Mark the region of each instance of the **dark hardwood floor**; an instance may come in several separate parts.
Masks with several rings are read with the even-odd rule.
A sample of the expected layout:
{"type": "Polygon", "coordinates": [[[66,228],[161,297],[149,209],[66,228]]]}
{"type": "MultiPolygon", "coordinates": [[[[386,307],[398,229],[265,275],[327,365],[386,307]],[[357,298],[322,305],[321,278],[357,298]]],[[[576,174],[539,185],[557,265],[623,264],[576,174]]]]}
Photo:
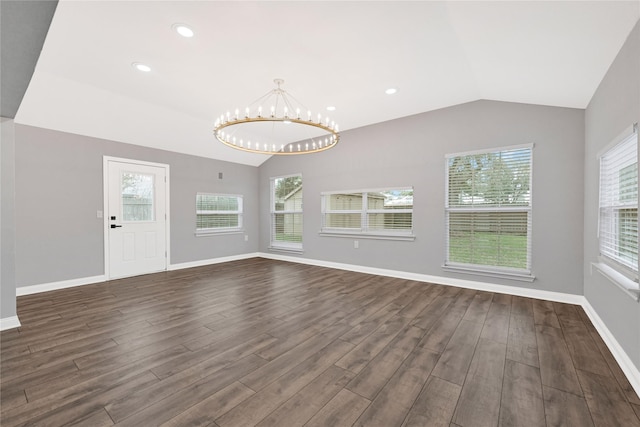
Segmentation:
{"type": "Polygon", "coordinates": [[[247,260],[125,279],[18,298],[18,312],[22,328],[1,332],[1,425],[74,426],[282,426],[464,426],[640,426],[640,400],[580,306],[262,259],[247,260]]]}

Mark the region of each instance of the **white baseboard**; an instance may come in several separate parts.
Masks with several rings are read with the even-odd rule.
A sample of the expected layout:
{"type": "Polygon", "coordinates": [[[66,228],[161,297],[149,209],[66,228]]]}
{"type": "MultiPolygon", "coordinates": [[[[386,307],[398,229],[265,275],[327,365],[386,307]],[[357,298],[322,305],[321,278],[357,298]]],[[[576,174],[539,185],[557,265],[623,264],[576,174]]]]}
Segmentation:
{"type": "Polygon", "coordinates": [[[210,265],[227,262],[247,259],[252,258],[260,257],[260,254],[256,252],[257,253],[251,253],[229,256],[216,258],[176,264],[171,264],[168,268],[169,271],[171,271],[183,269],[203,266],[210,265]]]}
{"type": "Polygon", "coordinates": [[[348,264],[317,260],[270,253],[259,253],[259,256],[264,258],[298,263],[358,272],[404,279],[458,287],[484,291],[514,295],[565,303],[581,305],[585,297],[580,295],[561,293],[521,287],[501,285],[476,281],[415,273],[348,264]]]}
{"type": "Polygon", "coordinates": [[[17,328],[21,326],[20,322],[17,316],[13,316],[5,318],[0,318],[0,331],[17,328]]]}
{"type": "MultiPolygon", "coordinates": [[[[22,296],[62,289],[79,286],[103,282],[107,280],[105,275],[98,275],[89,277],[73,279],[55,282],[33,285],[16,287],[16,296],[22,296]]],[[[170,271],[207,265],[233,261],[257,257],[259,257],[259,253],[250,253],[244,254],[217,258],[177,264],[168,265],[167,271],[170,271]]]]}
{"type": "Polygon", "coordinates": [[[62,289],[79,286],[104,282],[107,278],[103,275],[102,275],[88,277],[54,282],[35,285],[16,287],[16,296],[22,296],[45,292],[62,289]]]}
{"type": "Polygon", "coordinates": [[[634,365],[628,355],[620,345],[606,325],[585,297],[582,306],[598,332],[611,352],[629,381],[638,396],[640,396],[640,369],[634,365]]]}

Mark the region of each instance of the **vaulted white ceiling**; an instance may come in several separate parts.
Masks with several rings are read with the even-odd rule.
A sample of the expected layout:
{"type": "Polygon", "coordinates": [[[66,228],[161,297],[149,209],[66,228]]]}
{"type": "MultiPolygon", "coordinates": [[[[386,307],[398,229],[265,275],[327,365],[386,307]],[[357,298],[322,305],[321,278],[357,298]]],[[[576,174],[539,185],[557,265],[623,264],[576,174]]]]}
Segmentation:
{"type": "Polygon", "coordinates": [[[230,109],[246,106],[273,87],[273,78],[285,79],[285,88],[314,111],[329,115],[345,130],[480,99],[585,108],[640,14],[638,1],[498,1],[494,2],[420,1],[291,1],[287,2],[149,1],[63,1],[59,3],[32,79],[15,119],[19,123],[251,165],[260,165],[268,156],[244,153],[222,145],[212,135],[215,118],[230,109]],[[171,29],[174,23],[186,23],[196,32],[193,38],[183,38],[171,29]],[[134,61],[148,64],[153,71],[143,74],[130,66],[134,61]],[[389,86],[399,89],[395,95],[384,94],[389,86]],[[337,107],[335,113],[324,110],[330,105],[337,107]]]}

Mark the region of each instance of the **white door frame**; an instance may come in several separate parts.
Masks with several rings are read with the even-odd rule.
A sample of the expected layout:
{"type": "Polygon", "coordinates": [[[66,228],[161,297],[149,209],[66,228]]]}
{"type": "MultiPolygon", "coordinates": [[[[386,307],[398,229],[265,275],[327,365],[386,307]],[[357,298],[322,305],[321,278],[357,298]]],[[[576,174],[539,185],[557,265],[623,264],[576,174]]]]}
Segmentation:
{"type": "Polygon", "coordinates": [[[110,271],[109,230],[110,223],[109,220],[109,169],[108,165],[109,161],[113,161],[137,165],[150,166],[164,168],[166,173],[165,197],[166,205],[165,237],[166,259],[166,265],[165,270],[168,270],[170,265],[170,197],[170,166],[166,164],[108,156],[103,156],[103,205],[104,257],[104,273],[107,281],[111,279],[110,271]]]}

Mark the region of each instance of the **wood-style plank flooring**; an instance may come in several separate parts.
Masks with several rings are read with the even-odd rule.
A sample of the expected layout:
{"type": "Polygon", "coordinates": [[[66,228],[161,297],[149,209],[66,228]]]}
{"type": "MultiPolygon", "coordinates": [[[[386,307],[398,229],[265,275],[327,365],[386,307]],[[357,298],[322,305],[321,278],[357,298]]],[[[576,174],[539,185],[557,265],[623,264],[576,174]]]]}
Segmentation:
{"type": "Polygon", "coordinates": [[[22,328],[1,332],[1,426],[75,426],[315,426],[464,426],[640,426],[640,400],[581,307],[545,301],[258,258],[254,259],[119,280],[18,298],[18,312],[22,328]]]}

